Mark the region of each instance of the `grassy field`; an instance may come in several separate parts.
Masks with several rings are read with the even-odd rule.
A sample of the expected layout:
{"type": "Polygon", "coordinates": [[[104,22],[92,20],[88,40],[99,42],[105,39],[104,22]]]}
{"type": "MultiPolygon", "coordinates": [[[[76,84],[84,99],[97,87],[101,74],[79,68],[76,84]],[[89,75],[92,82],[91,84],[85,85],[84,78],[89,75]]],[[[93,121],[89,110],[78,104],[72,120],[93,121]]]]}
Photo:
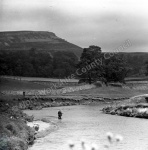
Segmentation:
{"type": "Polygon", "coordinates": [[[65,79],[67,78],[63,79],[49,78],[35,77],[24,77],[10,76],[3,76],[3,78],[8,79],[12,79],[24,81],[31,81],[46,82],[59,82],[59,80],[64,82],[65,81],[70,82],[74,82],[75,83],[76,82],[77,84],[78,80],[79,79],[65,79]]]}
{"type": "MultiPolygon", "coordinates": [[[[110,86],[106,87],[104,84],[102,87],[98,87],[90,89],[77,91],[73,92],[69,92],[62,95],[69,96],[83,96],[100,97],[116,98],[121,97],[130,97],[143,94],[148,94],[148,84],[146,83],[142,84],[140,83],[137,87],[137,83],[135,84],[133,80],[133,84],[127,84],[127,87],[122,87],[124,88],[110,86]],[[141,87],[143,88],[138,88],[141,87]]],[[[28,78],[26,79],[25,77],[23,78],[27,80],[15,80],[11,78],[2,78],[1,80],[0,87],[0,91],[11,91],[23,90],[42,90],[50,88],[50,84],[39,84],[35,82],[36,80],[46,83],[45,79],[48,80],[47,78],[44,78],[44,81],[43,80],[43,78],[28,78]]],[[[4,95],[6,96],[0,95],[2,97],[0,98],[5,97],[10,98],[10,96],[4,95]]],[[[14,98],[16,96],[11,96],[12,99],[12,97],[14,98]]],[[[58,83],[58,79],[57,79],[57,83],[58,83]]],[[[47,82],[48,83],[50,81],[47,81],[47,82]]],[[[55,79],[52,80],[54,80],[56,81],[55,79]]]]}
{"type": "Polygon", "coordinates": [[[135,90],[127,88],[114,87],[108,86],[109,87],[102,86],[104,87],[100,87],[92,89],[85,90],[73,92],[72,93],[68,93],[65,95],[86,95],[96,97],[96,96],[99,97],[116,98],[121,97],[132,97],[138,95],[144,94],[148,94],[148,90],[135,90]]]}
{"type": "Polygon", "coordinates": [[[0,84],[0,91],[7,90],[39,90],[47,88],[48,88],[51,86],[38,84],[37,83],[19,80],[8,79],[2,78],[0,84]]]}

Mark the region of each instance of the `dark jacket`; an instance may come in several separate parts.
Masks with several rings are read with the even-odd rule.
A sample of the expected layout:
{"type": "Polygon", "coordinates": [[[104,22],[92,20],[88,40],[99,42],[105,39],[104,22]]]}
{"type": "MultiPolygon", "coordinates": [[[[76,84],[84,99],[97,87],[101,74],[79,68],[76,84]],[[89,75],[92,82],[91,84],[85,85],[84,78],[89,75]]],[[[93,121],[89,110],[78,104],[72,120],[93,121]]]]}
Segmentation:
{"type": "Polygon", "coordinates": [[[58,116],[62,116],[62,112],[60,111],[58,111],[58,116]]]}

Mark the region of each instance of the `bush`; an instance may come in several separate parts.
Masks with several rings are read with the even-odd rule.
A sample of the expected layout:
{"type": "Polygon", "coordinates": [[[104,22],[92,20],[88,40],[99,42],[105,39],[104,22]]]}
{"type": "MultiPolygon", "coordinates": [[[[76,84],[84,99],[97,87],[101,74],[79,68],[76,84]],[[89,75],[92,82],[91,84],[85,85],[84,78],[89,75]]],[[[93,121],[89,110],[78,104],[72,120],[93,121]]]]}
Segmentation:
{"type": "Polygon", "coordinates": [[[33,115],[31,116],[26,115],[25,118],[26,121],[31,122],[34,120],[34,116],[33,115]]]}
{"type": "Polygon", "coordinates": [[[24,141],[18,137],[12,136],[9,138],[8,137],[7,144],[9,148],[9,150],[27,150],[27,146],[28,147],[25,142],[26,141],[24,141]]]}
{"type": "Polygon", "coordinates": [[[97,87],[102,87],[102,83],[98,81],[93,84],[97,87]]]}
{"type": "Polygon", "coordinates": [[[1,138],[0,136],[0,150],[8,150],[8,146],[7,137],[2,136],[1,138]]]}
{"type": "Polygon", "coordinates": [[[17,135],[19,132],[19,128],[12,122],[11,122],[5,126],[7,130],[8,128],[9,132],[10,130],[12,134],[17,135]]]}
{"type": "Polygon", "coordinates": [[[146,102],[148,103],[148,97],[145,97],[146,102]]]}

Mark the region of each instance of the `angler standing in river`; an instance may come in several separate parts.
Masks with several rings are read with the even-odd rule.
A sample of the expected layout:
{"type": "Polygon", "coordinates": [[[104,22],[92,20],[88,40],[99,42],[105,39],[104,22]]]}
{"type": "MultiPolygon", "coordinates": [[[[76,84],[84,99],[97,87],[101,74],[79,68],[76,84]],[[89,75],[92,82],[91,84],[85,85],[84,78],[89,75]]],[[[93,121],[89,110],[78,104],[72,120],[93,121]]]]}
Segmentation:
{"type": "Polygon", "coordinates": [[[62,118],[62,113],[60,109],[58,112],[58,119],[62,119],[61,116],[62,118]]]}

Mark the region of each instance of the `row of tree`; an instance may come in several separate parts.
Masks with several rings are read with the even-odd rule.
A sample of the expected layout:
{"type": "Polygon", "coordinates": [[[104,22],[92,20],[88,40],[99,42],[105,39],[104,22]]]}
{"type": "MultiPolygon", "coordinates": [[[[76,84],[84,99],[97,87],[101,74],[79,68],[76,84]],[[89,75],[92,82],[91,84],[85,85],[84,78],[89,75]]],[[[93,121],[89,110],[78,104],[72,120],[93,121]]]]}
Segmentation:
{"type": "Polygon", "coordinates": [[[52,54],[48,52],[46,52],[38,51],[32,48],[31,50],[27,51],[1,51],[0,54],[0,75],[5,75],[20,76],[24,76],[43,77],[51,77],[62,78],[66,77],[75,71],[75,65],[78,61],[77,57],[74,54],[70,52],[56,52],[52,54]]]}
{"type": "Polygon", "coordinates": [[[65,51],[61,51],[53,52],[52,54],[46,51],[38,51],[33,48],[28,51],[0,51],[0,75],[24,76],[46,77],[59,78],[65,78],[71,76],[73,73],[75,77],[80,79],[80,82],[86,82],[91,83],[95,81],[100,80],[107,84],[109,82],[124,82],[125,77],[129,75],[138,73],[141,70],[145,70],[145,74],[148,75],[148,62],[146,63],[147,57],[141,61],[140,60],[141,57],[139,57],[136,55],[130,56],[130,58],[128,54],[117,53],[119,54],[106,54],[102,52],[100,47],[96,46],[90,46],[89,48],[84,48],[79,61],[74,53],[65,51]],[[143,65],[144,62],[146,65],[143,65]],[[137,60],[134,59],[137,58],[137,60]]]}
{"type": "Polygon", "coordinates": [[[127,77],[136,76],[144,76],[144,75],[148,76],[148,53],[102,53],[101,48],[97,46],[91,46],[88,48],[84,48],[83,52],[80,58],[80,60],[77,66],[79,69],[80,67],[83,73],[79,74],[80,81],[85,82],[87,82],[91,84],[93,81],[100,80],[106,83],[106,84],[109,82],[120,82],[124,83],[125,81],[123,80],[127,77]],[[85,73],[85,69],[83,68],[87,68],[87,70],[85,73]]]}

